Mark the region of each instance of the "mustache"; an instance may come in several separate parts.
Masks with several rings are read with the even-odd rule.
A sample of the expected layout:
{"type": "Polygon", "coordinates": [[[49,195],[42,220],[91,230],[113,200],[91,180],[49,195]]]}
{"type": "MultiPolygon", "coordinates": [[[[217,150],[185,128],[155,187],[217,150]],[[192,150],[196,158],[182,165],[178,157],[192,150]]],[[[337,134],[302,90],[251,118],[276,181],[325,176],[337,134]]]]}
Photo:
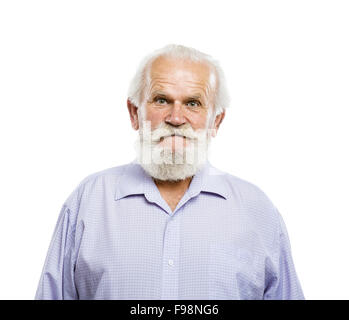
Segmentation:
{"type": "Polygon", "coordinates": [[[161,139],[164,138],[171,136],[179,136],[184,137],[188,139],[197,139],[198,135],[189,124],[186,124],[181,127],[176,127],[169,125],[165,123],[161,123],[158,127],[151,132],[151,140],[153,143],[160,142],[161,139]]]}

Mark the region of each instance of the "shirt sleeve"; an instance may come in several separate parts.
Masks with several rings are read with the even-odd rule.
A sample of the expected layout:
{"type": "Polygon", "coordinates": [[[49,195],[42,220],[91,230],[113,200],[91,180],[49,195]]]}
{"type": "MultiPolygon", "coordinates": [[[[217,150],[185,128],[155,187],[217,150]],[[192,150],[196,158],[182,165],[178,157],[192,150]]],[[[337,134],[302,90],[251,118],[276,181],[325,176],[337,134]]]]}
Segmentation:
{"type": "Polygon", "coordinates": [[[264,294],[264,300],[305,300],[299,280],[297,276],[291,253],[291,247],[286,227],[284,222],[280,214],[276,209],[279,221],[279,232],[273,260],[271,263],[274,269],[273,276],[271,276],[266,284],[266,288],[264,294]]]}
{"type": "Polygon", "coordinates": [[[61,300],[65,299],[70,300],[78,299],[78,294],[74,282],[74,272],[75,262],[74,263],[75,227],[73,212],[65,202],[60,212],[50,244],[35,297],[36,300],[61,300]]]}

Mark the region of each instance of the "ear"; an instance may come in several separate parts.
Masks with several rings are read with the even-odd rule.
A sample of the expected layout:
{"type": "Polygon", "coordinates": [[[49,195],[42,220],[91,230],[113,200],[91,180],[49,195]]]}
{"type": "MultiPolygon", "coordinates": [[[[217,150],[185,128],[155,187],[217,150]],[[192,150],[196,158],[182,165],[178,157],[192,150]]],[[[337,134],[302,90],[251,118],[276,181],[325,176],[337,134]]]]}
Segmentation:
{"type": "Polygon", "coordinates": [[[138,107],[136,107],[128,98],[127,100],[127,105],[130,117],[131,122],[133,129],[138,130],[139,128],[139,123],[138,112],[138,107]]]}
{"type": "Polygon", "coordinates": [[[223,120],[225,116],[225,110],[222,111],[224,112],[222,112],[216,116],[213,127],[212,133],[212,137],[215,137],[217,133],[219,127],[223,120]]]}

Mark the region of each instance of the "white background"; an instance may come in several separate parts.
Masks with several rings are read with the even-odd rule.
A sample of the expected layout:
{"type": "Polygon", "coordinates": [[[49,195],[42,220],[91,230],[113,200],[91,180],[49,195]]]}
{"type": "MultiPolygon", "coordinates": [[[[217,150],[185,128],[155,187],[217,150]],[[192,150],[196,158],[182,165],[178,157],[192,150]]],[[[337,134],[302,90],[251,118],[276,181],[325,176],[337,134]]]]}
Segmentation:
{"type": "Polygon", "coordinates": [[[0,134],[1,144],[0,215],[0,299],[33,299],[61,205],[81,180],[91,173],[132,161],[135,155],[133,144],[137,134],[130,126],[126,105],[127,87],[139,61],[146,54],[169,43],[178,43],[196,48],[217,58],[226,72],[231,99],[231,105],[211,149],[210,162],[218,168],[256,184],[270,197],[284,218],[289,233],[295,266],[307,299],[349,299],[349,249],[349,174],[348,129],[349,87],[349,1],[280,1],[177,1],[12,1],[0,1],[0,134]]]}

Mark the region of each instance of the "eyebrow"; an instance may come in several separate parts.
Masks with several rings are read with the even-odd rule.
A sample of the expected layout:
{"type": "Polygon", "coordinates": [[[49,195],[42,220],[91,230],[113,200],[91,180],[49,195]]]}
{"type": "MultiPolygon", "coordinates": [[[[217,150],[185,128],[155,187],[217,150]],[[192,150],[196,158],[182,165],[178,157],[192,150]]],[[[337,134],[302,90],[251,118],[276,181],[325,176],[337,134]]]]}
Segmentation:
{"type": "MultiPolygon", "coordinates": [[[[167,97],[165,98],[169,97],[166,93],[162,91],[157,90],[155,91],[151,94],[152,99],[153,98],[158,96],[159,97],[167,97]]],[[[191,95],[187,97],[186,96],[186,100],[201,100],[202,98],[201,94],[198,93],[198,94],[191,95]]]]}
{"type": "Polygon", "coordinates": [[[188,99],[197,100],[201,100],[202,98],[200,94],[196,95],[192,95],[188,97],[188,99]]]}
{"type": "Polygon", "coordinates": [[[160,96],[167,97],[167,94],[165,92],[161,91],[157,91],[159,90],[155,91],[151,94],[151,97],[160,96]]]}

